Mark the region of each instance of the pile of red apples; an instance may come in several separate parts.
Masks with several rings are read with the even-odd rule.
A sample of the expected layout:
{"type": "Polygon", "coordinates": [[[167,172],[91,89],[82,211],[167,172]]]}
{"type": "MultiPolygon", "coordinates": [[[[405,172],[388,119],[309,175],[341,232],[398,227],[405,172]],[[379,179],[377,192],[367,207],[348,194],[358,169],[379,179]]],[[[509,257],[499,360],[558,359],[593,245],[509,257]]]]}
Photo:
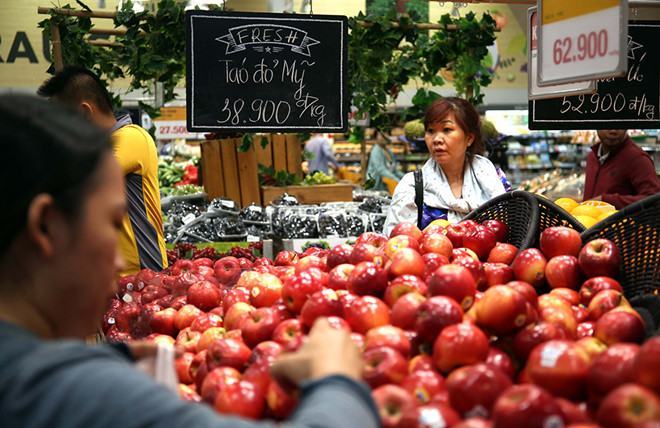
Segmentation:
{"type": "Polygon", "coordinates": [[[333,327],[346,330],[363,353],[365,366],[363,379],[372,389],[384,427],[631,427],[658,427],[660,423],[660,336],[645,341],[645,322],[624,297],[622,286],[616,279],[620,267],[619,251],[612,242],[600,238],[584,244],[576,230],[563,227],[546,228],[539,237],[539,248],[519,250],[507,242],[508,226],[493,219],[479,224],[470,220],[454,224],[433,223],[423,231],[408,222],[397,225],[389,237],[375,233],[363,233],[353,245],[341,244],[329,250],[311,248],[301,254],[284,250],[272,261],[263,257],[254,262],[236,258],[181,260],[162,272],[143,271],[120,279],[118,297],[112,301],[103,321],[108,340],[123,341],[146,338],[176,345],[183,353],[175,360],[182,398],[207,403],[222,413],[257,419],[285,419],[297,405],[299,390],[271,379],[268,369],[279,354],[299,349],[315,319],[326,316],[333,327]]]}

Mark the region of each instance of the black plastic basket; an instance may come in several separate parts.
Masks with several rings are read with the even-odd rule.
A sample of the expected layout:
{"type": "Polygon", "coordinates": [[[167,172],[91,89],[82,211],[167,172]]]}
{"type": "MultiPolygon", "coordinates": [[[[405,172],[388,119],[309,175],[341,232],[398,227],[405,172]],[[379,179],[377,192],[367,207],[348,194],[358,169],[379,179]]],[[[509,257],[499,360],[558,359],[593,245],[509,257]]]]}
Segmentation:
{"type": "Polygon", "coordinates": [[[585,231],[585,226],[574,217],[558,205],[546,198],[533,193],[529,193],[530,197],[534,198],[538,202],[539,210],[539,219],[535,239],[532,245],[538,247],[540,235],[546,228],[561,226],[572,228],[581,233],[585,231]]]}
{"type": "Polygon", "coordinates": [[[620,251],[621,261],[621,269],[619,278],[624,288],[624,293],[628,299],[647,294],[660,294],[660,193],[635,203],[608,217],[582,233],[583,244],[598,238],[605,238],[614,242],[620,251]]]}
{"type": "Polygon", "coordinates": [[[525,249],[531,246],[536,238],[536,232],[539,216],[539,212],[538,203],[533,199],[527,191],[515,190],[495,197],[485,203],[464,218],[469,219],[477,222],[481,222],[489,219],[501,220],[509,227],[508,242],[514,245],[520,249],[525,249]]]}

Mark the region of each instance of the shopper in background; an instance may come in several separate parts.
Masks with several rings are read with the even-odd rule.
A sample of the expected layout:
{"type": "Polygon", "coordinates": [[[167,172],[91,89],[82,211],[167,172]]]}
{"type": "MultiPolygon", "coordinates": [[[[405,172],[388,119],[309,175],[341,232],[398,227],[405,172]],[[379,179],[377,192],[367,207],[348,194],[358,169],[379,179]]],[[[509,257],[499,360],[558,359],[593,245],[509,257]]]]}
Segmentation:
{"type": "MultiPolygon", "coordinates": [[[[0,425],[13,428],[192,427],[243,427],[276,426],[266,422],[253,422],[219,415],[208,406],[184,402],[177,395],[134,368],[135,347],[85,344],[81,339],[94,332],[100,322],[108,300],[116,291],[116,276],[124,265],[116,245],[127,207],[122,169],[112,154],[108,135],[67,108],[24,95],[0,95],[0,140],[10,142],[5,148],[10,159],[28,159],[36,172],[22,174],[21,186],[5,186],[5,204],[0,230],[0,425]]],[[[379,419],[368,388],[359,381],[362,365],[359,352],[347,333],[331,327],[324,318],[314,325],[306,343],[298,352],[281,356],[272,367],[273,376],[303,385],[299,405],[295,413],[284,425],[295,427],[377,427],[379,419]]],[[[8,183],[20,176],[24,168],[20,162],[12,162],[0,170],[0,181],[8,183]]]]}
{"type": "Polygon", "coordinates": [[[156,145],[150,135],[139,126],[132,124],[129,114],[116,118],[113,113],[111,97],[103,84],[95,74],[83,68],[77,67],[68,67],[52,77],[39,88],[38,94],[61,102],[77,109],[92,122],[103,129],[112,131],[113,151],[125,176],[128,205],[127,215],[123,217],[119,244],[126,266],[121,274],[133,274],[144,268],[159,271],[167,266],[167,258],[163,230],[158,177],[158,161],[156,145]]]}
{"type": "Polygon", "coordinates": [[[325,174],[329,174],[329,168],[336,170],[339,168],[331,145],[331,140],[322,134],[315,134],[305,143],[305,151],[311,153],[312,157],[308,162],[308,169],[310,174],[316,171],[320,171],[325,174]]]}
{"type": "Polygon", "coordinates": [[[435,219],[445,219],[456,223],[473,210],[491,198],[510,190],[510,185],[502,173],[483,155],[484,145],[482,140],[479,114],[469,102],[461,98],[449,97],[437,100],[427,109],[424,120],[425,132],[425,140],[431,158],[421,167],[421,172],[409,173],[402,178],[394,193],[383,231],[388,234],[395,225],[403,221],[415,223],[422,229],[435,219]]]}
{"type": "Polygon", "coordinates": [[[631,141],[626,130],[598,130],[599,143],[595,144],[587,157],[584,200],[600,200],[612,204],[619,210],[632,203],[660,192],[660,181],[657,177],[654,164],[649,155],[631,141]]]}
{"type": "Polygon", "coordinates": [[[372,189],[377,190],[387,190],[386,184],[383,182],[383,178],[388,178],[397,182],[403,177],[403,173],[397,170],[397,163],[394,155],[392,151],[388,146],[389,139],[380,133],[377,136],[376,144],[373,145],[370,153],[367,171],[367,179],[374,179],[374,184],[372,189]]]}

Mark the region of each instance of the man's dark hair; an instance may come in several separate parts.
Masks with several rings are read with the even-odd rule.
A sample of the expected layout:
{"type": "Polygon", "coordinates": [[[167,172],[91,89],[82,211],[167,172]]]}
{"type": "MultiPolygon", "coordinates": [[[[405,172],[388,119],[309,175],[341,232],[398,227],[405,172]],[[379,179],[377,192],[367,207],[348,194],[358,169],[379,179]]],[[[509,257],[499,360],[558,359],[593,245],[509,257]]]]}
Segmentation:
{"type": "Polygon", "coordinates": [[[102,157],[112,149],[108,133],[96,127],[72,109],[33,96],[13,94],[0,96],[0,139],[7,159],[12,159],[0,169],[0,181],[3,185],[3,219],[0,223],[0,258],[5,253],[15,238],[25,227],[28,209],[34,197],[40,194],[50,194],[60,210],[73,220],[84,205],[84,197],[93,186],[95,173],[102,157]]]}
{"type": "Polygon", "coordinates": [[[112,99],[104,84],[96,74],[80,66],[68,66],[43,83],[36,93],[41,96],[51,98],[55,98],[62,102],[72,105],[76,105],[83,101],[87,100],[92,102],[104,113],[112,114],[112,99]]]}

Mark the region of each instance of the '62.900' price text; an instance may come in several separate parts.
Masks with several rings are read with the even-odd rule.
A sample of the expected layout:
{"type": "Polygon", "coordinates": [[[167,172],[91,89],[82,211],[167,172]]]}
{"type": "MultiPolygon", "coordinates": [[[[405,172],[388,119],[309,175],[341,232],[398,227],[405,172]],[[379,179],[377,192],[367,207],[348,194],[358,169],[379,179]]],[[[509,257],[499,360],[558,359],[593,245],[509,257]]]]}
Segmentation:
{"type": "Polygon", "coordinates": [[[608,53],[608,33],[607,29],[603,29],[597,32],[593,31],[581,34],[574,38],[570,37],[559,38],[554,41],[553,46],[553,61],[556,65],[574,62],[578,62],[599,57],[605,57],[608,53]]]}

